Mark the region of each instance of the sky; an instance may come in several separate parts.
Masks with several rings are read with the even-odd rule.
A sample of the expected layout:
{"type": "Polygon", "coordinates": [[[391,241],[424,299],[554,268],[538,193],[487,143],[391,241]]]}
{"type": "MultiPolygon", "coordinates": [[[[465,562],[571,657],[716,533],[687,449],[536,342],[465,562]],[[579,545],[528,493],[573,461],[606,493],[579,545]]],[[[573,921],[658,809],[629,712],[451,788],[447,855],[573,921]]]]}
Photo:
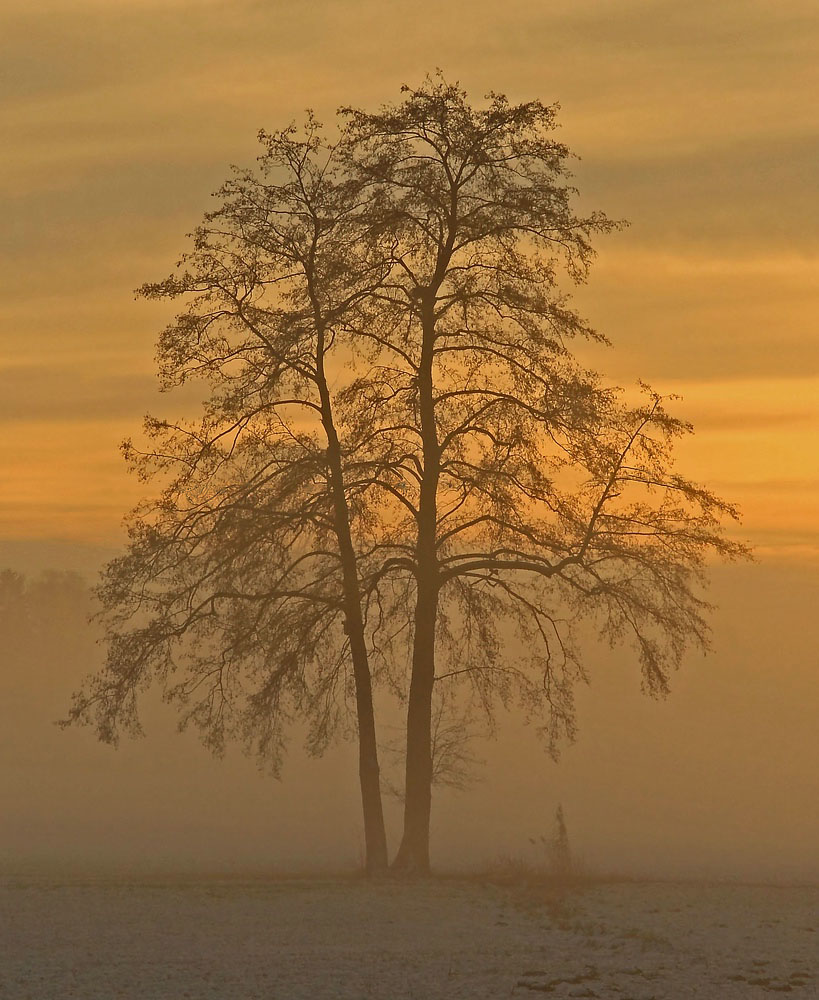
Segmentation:
{"type": "MultiPolygon", "coordinates": [[[[580,158],[574,166],[581,207],[629,220],[629,228],[601,239],[589,283],[574,292],[579,310],[614,344],[589,353],[589,362],[625,386],[640,378],[681,397],[673,412],[694,422],[696,433],[679,447],[679,469],[740,505],[745,517],[737,536],[753,544],[759,561],[721,593],[743,596],[752,612],[751,640],[776,588],[819,577],[819,127],[819,11],[814,0],[549,0],[419,0],[411,6],[363,0],[272,0],[38,0],[2,0],[0,18],[0,563],[34,569],[56,564],[88,569],[123,542],[121,519],[144,489],[127,475],[117,444],[138,431],[145,411],[166,416],[191,403],[157,394],[153,343],[169,316],[168,305],[134,300],[133,288],[168,274],[231,164],[252,162],[259,128],[279,128],[311,107],[327,123],[342,103],[374,108],[439,67],[477,100],[489,90],[561,104],[561,138],[580,158]]],[[[780,635],[779,655],[790,659],[801,701],[817,694],[810,610],[780,635]]],[[[804,740],[791,748],[810,757],[813,747],[803,718],[804,740]]]]}
{"type": "Polygon", "coordinates": [[[0,167],[0,346],[0,539],[8,544],[51,539],[106,546],[119,544],[121,516],[140,495],[117,454],[119,440],[138,431],[144,412],[172,412],[175,403],[157,394],[152,351],[169,306],[134,301],[134,287],[167,274],[231,164],[252,161],[258,128],[277,128],[311,107],[327,122],[342,102],[374,108],[439,66],[477,99],[490,89],[561,104],[562,138],[581,158],[574,167],[583,205],[629,221],[631,228],[598,241],[599,257],[587,286],[577,290],[576,304],[615,346],[592,357],[594,364],[627,386],[639,378],[684,397],[677,409],[698,431],[682,450],[683,470],[706,481],[743,507],[746,538],[776,557],[811,558],[819,547],[819,330],[819,200],[819,143],[814,100],[819,84],[819,14],[812,0],[727,0],[688,3],[603,0],[417,3],[411,9],[359,0],[302,3],[63,0],[31,4],[5,0],[0,15],[0,125],[4,151],[0,167]]]}

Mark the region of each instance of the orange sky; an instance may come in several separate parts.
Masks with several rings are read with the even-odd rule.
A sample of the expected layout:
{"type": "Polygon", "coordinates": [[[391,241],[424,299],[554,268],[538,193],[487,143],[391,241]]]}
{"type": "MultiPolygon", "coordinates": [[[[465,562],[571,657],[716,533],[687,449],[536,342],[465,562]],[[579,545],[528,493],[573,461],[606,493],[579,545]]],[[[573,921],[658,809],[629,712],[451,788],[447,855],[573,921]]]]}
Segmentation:
{"type": "MultiPolygon", "coordinates": [[[[457,863],[468,839],[474,860],[517,847],[548,828],[557,801],[565,803],[573,840],[597,870],[749,872],[817,877],[816,664],[819,575],[819,5],[810,0],[418,0],[413,5],[353,0],[0,0],[0,568],[94,567],[122,542],[121,517],[141,494],[117,452],[121,438],[139,433],[143,413],[180,413],[192,400],[157,395],[153,342],[169,314],[166,304],[133,300],[134,287],[167,274],[231,164],[252,162],[258,128],[276,129],[312,106],[326,122],[340,103],[375,107],[438,66],[476,97],[492,89],[519,100],[561,101],[562,139],[583,158],[575,165],[582,207],[630,220],[631,228],[602,239],[590,283],[575,293],[579,309],[615,346],[590,352],[590,362],[625,386],[641,378],[684,397],[675,410],[698,428],[679,450],[679,468],[741,505],[759,563],[714,571],[714,656],[690,655],[667,703],[642,698],[632,654],[593,645],[587,659],[594,685],[579,691],[580,740],[555,767],[514,717],[492,750],[486,784],[463,798],[435,797],[436,851],[457,863]]],[[[60,637],[60,657],[15,675],[0,668],[0,814],[0,861],[28,856],[231,864],[351,863],[360,839],[351,745],[319,763],[298,756],[279,787],[235,754],[217,765],[160,714],[149,739],[108,754],[88,731],[54,729],[93,654],[65,657],[60,637]]]]}
{"type": "Polygon", "coordinates": [[[631,220],[631,228],[600,241],[598,265],[576,298],[584,314],[614,341],[614,349],[594,353],[593,363],[626,385],[640,377],[685,397],[677,412],[694,421],[698,434],[681,448],[681,471],[705,480],[746,511],[743,532],[763,554],[811,560],[819,550],[819,233],[816,95],[819,90],[819,14],[814,0],[698,0],[692,3],[625,0],[420,2],[408,7],[359,0],[277,3],[176,0],[46,0],[35,5],[5,0],[0,15],[2,253],[0,309],[0,543],[60,539],[109,547],[118,543],[120,517],[139,495],[116,450],[121,437],[138,432],[142,413],[176,405],[155,393],[152,348],[167,308],[133,300],[132,288],[169,270],[231,162],[249,163],[259,127],[276,128],[312,105],[326,121],[341,102],[374,106],[438,65],[477,98],[489,89],[562,103],[562,137],[582,158],[575,168],[584,206],[631,220]]]}

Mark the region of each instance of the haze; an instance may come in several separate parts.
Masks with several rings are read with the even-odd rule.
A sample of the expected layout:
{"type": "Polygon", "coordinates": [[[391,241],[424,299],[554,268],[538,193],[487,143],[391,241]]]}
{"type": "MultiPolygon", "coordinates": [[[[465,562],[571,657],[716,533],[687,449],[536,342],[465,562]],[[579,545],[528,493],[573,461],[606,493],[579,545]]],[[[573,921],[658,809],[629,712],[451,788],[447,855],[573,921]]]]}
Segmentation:
{"type": "MultiPolygon", "coordinates": [[[[167,306],[133,301],[132,288],[168,272],[231,163],[251,162],[258,128],[279,128],[309,105],[327,122],[340,103],[374,107],[438,66],[476,97],[490,90],[561,103],[562,139],[583,158],[575,165],[582,206],[631,220],[631,228],[598,242],[599,260],[575,302],[614,346],[589,352],[589,361],[626,385],[640,378],[683,397],[676,409],[697,431],[680,452],[679,467],[741,505],[745,521],[736,534],[754,544],[758,563],[714,571],[714,654],[689,658],[666,703],[641,696],[637,669],[626,653],[588,644],[590,687],[579,692],[579,738],[556,765],[515,718],[502,725],[496,742],[476,747],[484,780],[465,794],[441,793],[433,808],[439,866],[476,865],[532,850],[528,839],[548,831],[557,803],[563,802],[574,846],[593,870],[640,874],[798,880],[819,878],[819,783],[817,762],[819,554],[819,261],[817,94],[819,38],[814,0],[673,2],[419,2],[411,9],[368,2],[289,4],[66,0],[32,6],[7,0],[0,11],[2,264],[0,271],[0,564],[34,577],[45,569],[80,570],[90,582],[99,563],[122,544],[121,516],[142,494],[116,452],[122,437],[137,433],[143,412],[182,412],[193,400],[157,396],[153,372],[154,339],[169,316],[167,306]]],[[[352,745],[344,744],[319,763],[304,759],[295,740],[283,782],[277,784],[235,753],[214,761],[161,705],[149,708],[149,738],[110,752],[86,733],[52,727],[98,654],[76,608],[65,627],[72,641],[34,662],[28,650],[8,651],[0,673],[0,861],[4,865],[136,866],[227,870],[355,867],[361,850],[352,745]]]]}

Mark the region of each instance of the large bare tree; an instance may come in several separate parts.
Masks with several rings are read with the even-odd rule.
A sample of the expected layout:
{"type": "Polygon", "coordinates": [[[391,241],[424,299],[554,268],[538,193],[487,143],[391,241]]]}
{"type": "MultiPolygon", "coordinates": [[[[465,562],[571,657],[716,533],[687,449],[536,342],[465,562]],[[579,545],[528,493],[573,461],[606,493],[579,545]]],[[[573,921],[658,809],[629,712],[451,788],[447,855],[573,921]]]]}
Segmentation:
{"type": "Polygon", "coordinates": [[[394,864],[400,869],[427,872],[435,739],[458,761],[457,732],[440,715],[463,692],[491,718],[496,703],[519,698],[554,749],[574,728],[572,689],[583,670],[570,642],[572,621],[595,621],[609,641],[632,638],[649,692],[662,693],[687,644],[707,642],[706,605],[699,594],[707,555],[735,556],[744,551],[721,531],[734,508],[673,471],[673,440],[689,430],[649,388],[631,400],[576,362],[572,340],[601,338],[573,311],[563,290],[564,276],[583,281],[593,256],[591,238],[615,227],[600,213],[576,214],[565,146],[555,141],[556,109],[536,101],[515,105],[495,94],[479,109],[439,76],[375,114],[344,108],[340,139],[327,146],[311,118],[302,137],[291,130],[264,136],[260,172],[239,172],[218,194],[221,204],[198,230],[176,276],[142,290],[150,297],[186,298],[189,306],[161,337],[158,360],[166,385],[204,377],[210,392],[199,424],[148,421],[149,448],[125,449],[144,477],[168,477],[162,497],[135,512],[128,552],[109,566],[100,590],[109,626],[108,665],[76,699],[71,719],[94,722],[105,740],[138,723],[135,695],[153,678],[160,681],[217,749],[234,733],[276,765],[281,755],[284,723],[295,714],[312,720],[311,746],[319,752],[343,719],[348,690],[358,733],[368,870],[384,870],[386,859],[372,686],[384,677],[407,699],[403,838],[394,864]]]}
{"type": "MultiPolygon", "coordinates": [[[[374,292],[381,302],[380,336],[392,344],[392,363],[353,387],[366,406],[368,424],[378,412],[388,434],[401,433],[410,444],[401,502],[415,588],[412,657],[407,707],[404,833],[395,866],[428,871],[431,788],[434,772],[432,727],[434,686],[465,679],[484,708],[517,693],[541,722],[554,749],[560,734],[573,731],[572,684],[583,671],[570,652],[564,621],[570,617],[597,618],[609,639],[634,638],[649,691],[661,692],[688,641],[706,642],[705,606],[696,592],[706,554],[738,555],[742,548],[724,539],[719,522],[735,513],[729,504],[672,472],[670,443],[689,428],[668,414],[656,393],[630,406],[574,361],[571,339],[597,337],[569,307],[559,279],[562,273],[583,281],[592,258],[591,236],[615,227],[602,214],[576,215],[567,167],[568,149],[554,139],[556,108],[533,102],[515,105],[493,94],[482,108],[473,108],[462,90],[438,76],[376,114],[346,108],[350,171],[379,193],[373,204],[393,238],[396,265],[389,281],[374,292]],[[516,627],[523,654],[515,657],[512,634],[516,627]]],[[[407,560],[394,559],[390,572],[403,573],[407,560]]]]}

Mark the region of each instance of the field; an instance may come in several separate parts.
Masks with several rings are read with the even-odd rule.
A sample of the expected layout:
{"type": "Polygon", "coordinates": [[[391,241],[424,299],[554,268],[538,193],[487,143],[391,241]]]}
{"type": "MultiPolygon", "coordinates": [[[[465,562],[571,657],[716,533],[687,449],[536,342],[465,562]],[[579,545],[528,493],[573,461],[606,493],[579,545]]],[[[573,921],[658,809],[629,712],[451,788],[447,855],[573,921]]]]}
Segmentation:
{"type": "Polygon", "coordinates": [[[808,998],[817,995],[816,962],[819,951],[819,888],[612,882],[564,890],[503,886],[465,880],[370,884],[356,880],[202,878],[85,878],[5,877],[0,885],[0,997],[4,1000],[235,998],[277,1000],[489,998],[504,997],[607,997],[636,1000],[697,998],[754,998],[782,992],[808,998]]]}

